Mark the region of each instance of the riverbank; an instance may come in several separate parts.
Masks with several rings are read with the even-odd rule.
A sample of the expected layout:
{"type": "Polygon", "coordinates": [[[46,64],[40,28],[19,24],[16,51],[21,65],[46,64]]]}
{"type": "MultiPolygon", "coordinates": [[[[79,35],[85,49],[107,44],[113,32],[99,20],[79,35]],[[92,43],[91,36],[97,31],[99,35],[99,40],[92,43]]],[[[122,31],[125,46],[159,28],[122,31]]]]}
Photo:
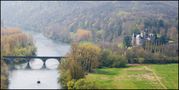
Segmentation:
{"type": "Polygon", "coordinates": [[[178,64],[143,64],[145,65],[140,65],[130,66],[126,68],[106,68],[98,69],[97,68],[96,73],[91,73],[87,75],[85,79],[92,80],[90,81],[95,81],[96,85],[100,88],[107,89],[167,89],[177,89],[178,87],[178,64]]]}

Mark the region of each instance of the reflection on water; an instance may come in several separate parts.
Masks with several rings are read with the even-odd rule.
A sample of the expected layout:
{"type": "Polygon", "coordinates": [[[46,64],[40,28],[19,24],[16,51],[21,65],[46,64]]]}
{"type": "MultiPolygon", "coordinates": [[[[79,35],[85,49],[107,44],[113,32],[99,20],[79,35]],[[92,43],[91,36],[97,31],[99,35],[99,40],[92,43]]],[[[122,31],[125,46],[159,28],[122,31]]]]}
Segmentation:
{"type": "Polygon", "coordinates": [[[43,66],[43,61],[40,59],[33,59],[35,60],[30,60],[29,64],[31,69],[41,69],[43,66]]]}
{"type": "Polygon", "coordinates": [[[59,83],[58,85],[57,80],[58,74],[56,70],[15,70],[10,73],[10,77],[9,80],[10,80],[10,84],[9,89],[55,89],[60,88],[59,83]],[[40,82],[41,80],[41,84],[37,84],[38,79],[40,82]]]}
{"type": "Polygon", "coordinates": [[[46,67],[49,69],[57,69],[59,64],[59,61],[55,59],[48,59],[45,63],[46,67]]]}
{"type": "MultiPolygon", "coordinates": [[[[42,60],[39,59],[35,60],[30,61],[30,68],[31,66],[32,70],[25,70],[21,68],[23,68],[28,64],[19,65],[21,66],[15,66],[18,67],[18,70],[15,70],[10,72],[9,81],[10,81],[9,85],[9,89],[57,89],[61,88],[57,81],[58,81],[57,79],[59,75],[57,70],[54,68],[57,68],[59,64],[59,63],[57,60],[53,59],[48,59],[45,63],[48,69],[51,69],[49,70],[39,70],[39,68],[41,68],[44,62],[42,60]],[[38,79],[41,83],[39,84],[37,84],[38,79]]],[[[41,34],[32,33],[30,34],[34,35],[33,37],[36,43],[35,44],[37,48],[37,53],[36,51],[37,56],[63,56],[69,51],[70,47],[68,44],[58,43],[53,42],[52,40],[48,39],[41,34]]]]}

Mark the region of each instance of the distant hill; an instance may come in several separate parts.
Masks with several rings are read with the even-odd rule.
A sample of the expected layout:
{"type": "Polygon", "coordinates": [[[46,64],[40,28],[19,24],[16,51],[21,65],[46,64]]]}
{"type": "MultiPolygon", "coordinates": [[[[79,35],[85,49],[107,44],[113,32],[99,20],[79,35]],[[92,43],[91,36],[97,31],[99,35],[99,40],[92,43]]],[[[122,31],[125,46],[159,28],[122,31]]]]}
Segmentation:
{"type": "Polygon", "coordinates": [[[103,36],[106,37],[105,39],[109,41],[113,39],[113,36],[116,38],[122,35],[129,34],[132,27],[137,23],[145,22],[143,21],[148,18],[152,18],[168,20],[176,20],[178,16],[178,1],[67,1],[43,1],[45,2],[39,1],[32,2],[30,1],[27,2],[23,1],[1,1],[1,22],[3,22],[3,26],[9,27],[14,26],[18,26],[27,30],[32,30],[45,33],[44,34],[48,37],[61,40],[68,37],[62,38],[64,33],[67,33],[64,35],[70,35],[69,31],[70,32],[76,32],[80,28],[86,29],[92,31],[94,30],[93,37],[96,31],[100,31],[104,32],[103,36]],[[113,32],[117,35],[114,35],[110,32],[113,32]]]}

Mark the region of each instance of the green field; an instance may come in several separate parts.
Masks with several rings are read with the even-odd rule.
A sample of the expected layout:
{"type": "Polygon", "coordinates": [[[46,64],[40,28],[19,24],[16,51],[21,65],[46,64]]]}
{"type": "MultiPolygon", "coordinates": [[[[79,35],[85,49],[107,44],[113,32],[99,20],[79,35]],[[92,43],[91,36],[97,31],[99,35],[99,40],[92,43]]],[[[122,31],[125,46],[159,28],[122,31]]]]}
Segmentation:
{"type": "Polygon", "coordinates": [[[98,69],[97,68],[96,73],[91,73],[86,76],[86,79],[90,80],[95,81],[96,85],[100,88],[107,89],[167,89],[177,89],[178,87],[178,64],[159,64],[161,65],[156,64],[152,64],[150,65],[131,66],[130,66],[126,68],[106,68],[98,69]]]}

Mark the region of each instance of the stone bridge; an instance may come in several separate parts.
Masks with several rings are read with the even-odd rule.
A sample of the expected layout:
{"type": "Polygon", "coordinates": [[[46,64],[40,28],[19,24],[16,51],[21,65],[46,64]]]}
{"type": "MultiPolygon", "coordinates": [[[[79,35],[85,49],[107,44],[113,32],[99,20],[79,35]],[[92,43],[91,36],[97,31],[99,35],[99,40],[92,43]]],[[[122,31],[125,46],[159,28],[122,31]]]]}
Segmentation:
{"type": "Polygon", "coordinates": [[[26,69],[31,69],[29,62],[32,60],[34,60],[39,59],[43,61],[43,65],[42,68],[47,68],[45,62],[49,59],[55,59],[59,61],[60,64],[62,62],[60,61],[64,58],[65,58],[67,57],[59,56],[3,56],[3,58],[2,58],[7,64],[11,66],[11,69],[14,69],[15,62],[16,64],[17,62],[20,63],[27,63],[26,69]]]}

